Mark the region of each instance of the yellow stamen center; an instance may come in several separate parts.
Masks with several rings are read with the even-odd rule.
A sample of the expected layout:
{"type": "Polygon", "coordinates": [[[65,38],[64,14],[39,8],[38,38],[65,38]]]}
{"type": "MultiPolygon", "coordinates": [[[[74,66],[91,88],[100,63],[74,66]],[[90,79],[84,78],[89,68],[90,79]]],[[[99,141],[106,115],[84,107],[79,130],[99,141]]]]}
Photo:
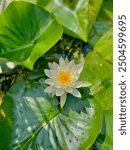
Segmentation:
{"type": "Polygon", "coordinates": [[[58,82],[62,85],[69,85],[72,81],[72,73],[68,70],[61,70],[60,72],[59,70],[58,77],[58,82]]]}

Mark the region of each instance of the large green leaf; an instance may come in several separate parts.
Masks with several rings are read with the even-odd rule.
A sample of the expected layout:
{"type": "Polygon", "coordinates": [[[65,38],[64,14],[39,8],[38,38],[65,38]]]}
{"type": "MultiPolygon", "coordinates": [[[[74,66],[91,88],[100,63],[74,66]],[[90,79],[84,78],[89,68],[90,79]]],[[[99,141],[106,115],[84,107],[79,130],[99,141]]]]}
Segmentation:
{"type": "Polygon", "coordinates": [[[0,135],[2,135],[2,140],[0,140],[0,148],[8,150],[15,150],[19,149],[23,150],[31,150],[29,149],[38,150],[81,150],[88,149],[92,145],[95,140],[101,129],[102,123],[102,110],[99,104],[93,99],[79,99],[72,96],[68,94],[67,102],[61,111],[59,107],[57,97],[51,97],[44,93],[44,86],[41,80],[35,79],[39,81],[29,80],[24,80],[20,81],[16,84],[7,92],[2,104],[2,107],[5,112],[5,120],[0,121],[0,135]]]}
{"type": "Polygon", "coordinates": [[[22,64],[31,69],[33,68],[33,66],[34,62],[58,41],[61,37],[63,30],[62,32],[62,27],[58,24],[48,12],[42,8],[30,3],[20,1],[22,2],[12,2],[6,10],[1,13],[0,18],[0,41],[4,47],[5,48],[0,51],[0,57],[22,64]]]}
{"type": "Polygon", "coordinates": [[[103,35],[100,39],[94,46],[94,50],[95,50],[104,58],[112,63],[113,59],[113,36],[112,27],[111,29],[107,31],[107,33],[103,35]]]}
{"type": "Polygon", "coordinates": [[[113,146],[113,117],[112,110],[108,110],[110,111],[106,111],[104,112],[105,116],[106,124],[106,134],[105,141],[104,141],[102,146],[101,149],[102,150],[112,150],[113,146]]]}
{"type": "Polygon", "coordinates": [[[93,25],[99,11],[100,7],[102,3],[102,0],[64,0],[52,0],[47,2],[44,0],[37,0],[37,3],[41,6],[42,6],[46,9],[51,12],[55,15],[56,19],[59,23],[63,25],[64,29],[64,32],[72,36],[83,40],[86,42],[87,40],[88,35],[93,25]]]}
{"type": "Polygon", "coordinates": [[[113,20],[113,0],[104,0],[103,3],[101,10],[99,15],[103,17],[102,18],[106,19],[105,18],[105,16],[107,20],[108,18],[112,20],[111,21],[113,20]]]}
{"type": "Polygon", "coordinates": [[[104,110],[105,108],[106,110],[112,108],[112,64],[106,60],[96,52],[95,51],[90,51],[86,57],[86,61],[83,72],[82,71],[81,78],[82,80],[86,80],[92,83],[91,92],[101,104],[104,110]],[[107,107],[106,105],[107,102],[107,107]]]}
{"type": "Polygon", "coordinates": [[[111,27],[112,29],[112,24],[113,24],[112,20],[113,14],[113,1],[111,0],[103,0],[103,3],[100,10],[97,18],[91,31],[88,38],[88,43],[92,45],[93,45],[99,40],[101,36],[107,32],[111,27]]]}
{"type": "Polygon", "coordinates": [[[6,9],[9,4],[13,1],[26,1],[27,2],[34,3],[35,5],[36,1],[37,0],[0,0],[0,12],[1,12],[5,9],[6,9]]]}
{"type": "Polygon", "coordinates": [[[91,92],[91,94],[95,96],[97,100],[101,103],[103,109],[106,110],[112,109],[112,94],[113,96],[112,89],[112,49],[112,28],[102,36],[95,44],[92,51],[88,53],[86,57],[86,61],[84,69],[81,75],[81,79],[83,80],[87,80],[87,81],[92,83],[91,92]]]}

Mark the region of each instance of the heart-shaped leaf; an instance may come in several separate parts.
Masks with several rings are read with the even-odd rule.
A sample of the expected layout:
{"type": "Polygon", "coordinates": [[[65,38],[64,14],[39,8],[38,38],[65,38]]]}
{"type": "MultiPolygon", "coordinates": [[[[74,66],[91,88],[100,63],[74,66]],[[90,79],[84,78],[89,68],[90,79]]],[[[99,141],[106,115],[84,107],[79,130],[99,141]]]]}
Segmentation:
{"type": "Polygon", "coordinates": [[[62,29],[61,25],[59,25],[47,11],[40,7],[30,3],[20,1],[22,2],[12,2],[5,11],[4,10],[0,16],[0,42],[4,48],[0,50],[0,57],[16,62],[20,64],[24,65],[30,69],[34,68],[33,67],[34,62],[49,49],[61,38],[62,34],[62,29]]]}
{"type": "Polygon", "coordinates": [[[77,150],[88,149],[92,145],[95,140],[101,129],[102,123],[102,110],[100,105],[93,98],[92,100],[80,99],[74,97],[68,94],[67,102],[61,111],[59,107],[57,97],[51,97],[44,93],[44,85],[39,84],[42,82],[32,80],[28,81],[22,80],[13,86],[7,93],[3,100],[2,107],[5,112],[6,116],[4,120],[0,122],[0,134],[3,140],[0,140],[0,149],[12,150],[21,149],[27,150],[31,149],[36,150],[43,150],[41,149],[48,150],[77,150]]]}
{"type": "Polygon", "coordinates": [[[86,42],[87,40],[88,35],[92,27],[97,16],[99,10],[102,3],[102,0],[52,0],[45,4],[45,0],[37,0],[37,3],[41,6],[42,6],[46,9],[54,14],[58,22],[63,25],[64,29],[64,32],[72,36],[83,40],[86,42]]]}

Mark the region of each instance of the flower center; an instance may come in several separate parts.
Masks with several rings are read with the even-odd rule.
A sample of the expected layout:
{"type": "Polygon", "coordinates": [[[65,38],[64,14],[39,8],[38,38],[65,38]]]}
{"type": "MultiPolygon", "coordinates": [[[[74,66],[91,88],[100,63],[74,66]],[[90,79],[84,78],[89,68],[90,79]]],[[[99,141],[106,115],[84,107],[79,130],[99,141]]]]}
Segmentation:
{"type": "Polygon", "coordinates": [[[60,72],[59,70],[58,77],[58,82],[62,85],[67,85],[71,84],[72,80],[72,73],[70,71],[66,70],[61,70],[60,72]]]}

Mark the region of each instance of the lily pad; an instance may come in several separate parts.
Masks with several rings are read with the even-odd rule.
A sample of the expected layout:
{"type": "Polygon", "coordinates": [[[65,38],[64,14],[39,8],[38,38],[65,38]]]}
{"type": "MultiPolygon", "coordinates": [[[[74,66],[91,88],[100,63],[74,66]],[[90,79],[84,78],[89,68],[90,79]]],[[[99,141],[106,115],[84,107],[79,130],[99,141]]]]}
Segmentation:
{"type": "Polygon", "coordinates": [[[93,99],[86,100],[88,99],[79,99],[72,96],[68,95],[67,101],[63,109],[59,109],[58,100],[56,97],[52,97],[44,93],[44,86],[41,82],[32,80],[22,80],[15,84],[6,94],[3,101],[2,106],[6,116],[4,120],[0,122],[0,134],[3,135],[2,138],[4,140],[0,140],[0,145],[1,149],[11,150],[18,149],[22,149],[26,150],[30,149],[37,150],[43,149],[44,150],[81,150],[85,148],[88,149],[93,143],[100,132],[102,124],[102,110],[100,104],[93,99]]]}
{"type": "Polygon", "coordinates": [[[27,2],[21,1],[17,1],[19,2],[13,2],[8,6],[6,10],[1,13],[0,18],[0,42],[4,48],[1,49],[0,53],[0,57],[16,62],[16,63],[24,65],[30,69],[32,69],[34,64],[37,59],[41,56],[49,49],[61,38],[62,34],[63,33],[62,28],[47,11],[40,7],[36,5],[27,2]]]}
{"type": "Polygon", "coordinates": [[[104,0],[102,6],[101,10],[99,15],[103,17],[102,18],[106,19],[104,18],[108,19],[111,19],[112,22],[113,18],[113,0],[104,0]]]}
{"type": "Polygon", "coordinates": [[[96,50],[100,55],[101,53],[101,56],[112,63],[113,59],[113,31],[111,27],[100,39],[94,46],[94,50],[96,50]]]}
{"type": "Polygon", "coordinates": [[[108,110],[110,111],[105,111],[104,114],[105,114],[106,126],[106,134],[105,141],[104,141],[102,146],[101,149],[102,150],[107,150],[105,149],[110,150],[114,149],[113,148],[113,115],[112,110],[108,110]]]}
{"type": "Polygon", "coordinates": [[[108,32],[103,35],[95,44],[92,51],[88,53],[85,59],[86,63],[85,61],[84,69],[81,75],[81,80],[84,80],[92,83],[92,85],[90,89],[92,95],[99,101],[102,106],[103,110],[108,110],[112,109],[113,105],[112,99],[113,92],[112,85],[112,49],[112,27],[108,32]]]}
{"type": "Polygon", "coordinates": [[[102,0],[64,0],[53,0],[46,2],[43,0],[37,0],[37,5],[38,3],[41,7],[42,6],[50,12],[51,12],[55,15],[56,19],[59,23],[63,25],[65,33],[74,37],[81,39],[86,42],[87,40],[88,35],[94,23],[97,16],[102,3],[102,0]]]}
{"type": "MultiPolygon", "coordinates": [[[[93,27],[89,35],[88,39],[88,43],[92,45],[96,45],[95,44],[100,38],[101,37],[111,28],[112,28],[113,24],[113,20],[112,22],[113,16],[113,0],[104,0],[101,7],[98,15],[95,22],[93,27]]],[[[110,40],[109,43],[112,43],[110,40]]]]}
{"type": "Polygon", "coordinates": [[[91,83],[92,83],[92,85],[90,89],[92,95],[94,95],[97,100],[101,103],[103,109],[105,110],[112,108],[112,64],[105,59],[96,52],[94,51],[92,51],[88,53],[86,57],[86,61],[83,72],[82,71],[80,79],[83,80],[87,81],[91,83]],[[107,107],[106,105],[107,102],[107,107]]]}

